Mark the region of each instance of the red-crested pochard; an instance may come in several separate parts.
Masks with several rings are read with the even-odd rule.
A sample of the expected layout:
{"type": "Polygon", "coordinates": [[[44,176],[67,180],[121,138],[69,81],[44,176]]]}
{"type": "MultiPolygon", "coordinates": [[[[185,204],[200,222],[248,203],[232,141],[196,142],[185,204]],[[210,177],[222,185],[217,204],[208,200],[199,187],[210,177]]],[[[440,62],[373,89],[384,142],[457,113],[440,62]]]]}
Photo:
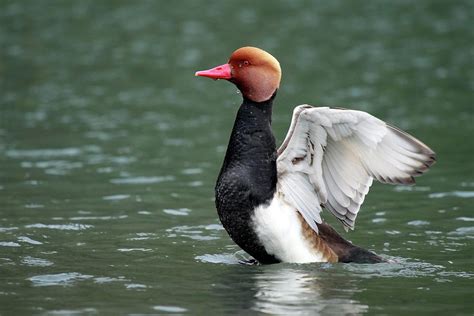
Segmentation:
{"type": "Polygon", "coordinates": [[[317,262],[347,262],[370,263],[383,262],[382,258],[347,241],[330,226],[322,221],[321,214],[323,208],[332,213],[342,224],[345,229],[354,229],[355,220],[373,179],[390,184],[414,184],[414,177],[424,173],[435,161],[435,154],[430,148],[412,136],[388,124],[365,112],[345,109],[299,105],[294,109],[290,128],[282,145],[277,150],[271,127],[272,106],[280,84],[281,74],[280,64],[272,55],[261,49],[253,47],[242,47],[233,52],[227,63],[209,70],[195,72],[197,76],[228,80],[235,84],[242,93],[243,101],[238,111],[223,164],[215,188],[215,198],[218,214],[223,226],[235,243],[261,263],[292,262],[298,263],[317,262]]]}

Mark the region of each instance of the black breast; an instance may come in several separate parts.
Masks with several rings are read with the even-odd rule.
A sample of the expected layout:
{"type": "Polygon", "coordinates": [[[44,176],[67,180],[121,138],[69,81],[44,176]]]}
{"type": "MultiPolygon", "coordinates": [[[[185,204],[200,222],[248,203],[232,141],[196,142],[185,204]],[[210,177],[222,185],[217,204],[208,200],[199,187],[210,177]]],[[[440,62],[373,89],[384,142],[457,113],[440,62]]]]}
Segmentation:
{"type": "Polygon", "coordinates": [[[276,189],[277,176],[276,161],[276,151],[275,140],[271,130],[271,120],[273,96],[269,101],[258,103],[245,99],[238,112],[231,135],[223,165],[217,181],[215,190],[216,198],[216,205],[220,220],[231,238],[243,249],[262,263],[272,263],[279,262],[276,258],[268,254],[260,243],[252,226],[251,217],[255,208],[270,203],[276,189]]]}

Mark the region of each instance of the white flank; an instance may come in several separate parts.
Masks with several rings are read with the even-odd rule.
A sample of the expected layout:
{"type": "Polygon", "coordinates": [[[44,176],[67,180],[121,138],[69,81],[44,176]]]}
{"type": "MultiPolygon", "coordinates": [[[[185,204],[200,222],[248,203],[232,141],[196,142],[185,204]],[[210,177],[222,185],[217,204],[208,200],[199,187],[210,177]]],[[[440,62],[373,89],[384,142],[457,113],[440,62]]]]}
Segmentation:
{"type": "Polygon", "coordinates": [[[280,260],[284,262],[300,263],[319,262],[326,262],[323,255],[312,247],[304,238],[301,222],[295,209],[291,206],[283,201],[277,192],[269,205],[259,207],[254,210],[253,221],[254,228],[260,241],[263,245],[268,253],[273,255],[280,260]]]}

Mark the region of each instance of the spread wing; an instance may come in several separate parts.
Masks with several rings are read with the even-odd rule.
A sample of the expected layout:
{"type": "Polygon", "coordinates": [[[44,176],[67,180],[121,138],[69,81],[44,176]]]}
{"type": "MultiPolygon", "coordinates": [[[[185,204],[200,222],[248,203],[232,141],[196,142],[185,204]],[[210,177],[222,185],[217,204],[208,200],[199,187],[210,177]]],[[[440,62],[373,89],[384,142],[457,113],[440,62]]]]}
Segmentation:
{"type": "Polygon", "coordinates": [[[409,134],[389,125],[366,112],[305,105],[300,105],[294,109],[290,130],[278,151],[277,167],[278,171],[278,191],[283,197],[285,201],[295,207],[314,230],[318,231],[316,223],[321,223],[321,206],[327,209],[343,223],[345,229],[353,229],[358,212],[374,178],[382,183],[399,184],[414,184],[414,177],[423,173],[435,162],[435,154],[430,148],[409,134]]]}

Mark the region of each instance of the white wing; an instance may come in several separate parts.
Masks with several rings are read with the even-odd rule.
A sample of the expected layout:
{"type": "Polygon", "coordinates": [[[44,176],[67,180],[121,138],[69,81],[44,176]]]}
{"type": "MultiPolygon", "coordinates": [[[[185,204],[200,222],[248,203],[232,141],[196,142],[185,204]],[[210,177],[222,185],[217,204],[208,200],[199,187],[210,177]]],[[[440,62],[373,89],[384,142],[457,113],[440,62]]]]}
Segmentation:
{"type": "Polygon", "coordinates": [[[358,111],[301,105],[295,108],[289,132],[278,152],[277,166],[278,170],[278,191],[288,203],[294,206],[314,230],[318,231],[316,223],[321,223],[321,206],[325,207],[343,223],[345,229],[354,228],[355,219],[374,178],[382,183],[399,184],[411,184],[415,182],[413,177],[424,173],[435,161],[435,154],[431,149],[412,136],[364,112],[358,111]]]}

